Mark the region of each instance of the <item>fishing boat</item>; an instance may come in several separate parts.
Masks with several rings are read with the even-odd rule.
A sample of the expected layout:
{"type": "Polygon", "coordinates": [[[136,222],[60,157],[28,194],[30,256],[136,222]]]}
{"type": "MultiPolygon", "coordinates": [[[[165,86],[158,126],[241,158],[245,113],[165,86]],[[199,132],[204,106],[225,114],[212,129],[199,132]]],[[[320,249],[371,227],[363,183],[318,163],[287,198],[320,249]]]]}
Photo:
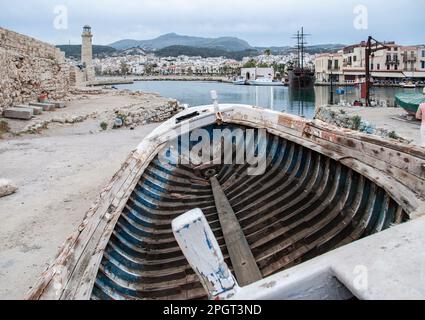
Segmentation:
{"type": "Polygon", "coordinates": [[[75,233],[69,237],[55,259],[46,269],[38,282],[27,295],[27,299],[72,300],[207,299],[361,299],[397,298],[404,294],[424,298],[424,280],[419,277],[425,258],[421,251],[424,240],[423,223],[425,188],[425,150],[373,136],[270,110],[245,105],[219,104],[216,100],[213,105],[188,108],[164,123],[149,135],[131,154],[104,190],[75,233]],[[217,133],[231,134],[231,158],[223,161],[225,139],[219,139],[208,158],[200,163],[190,160],[183,150],[186,146],[198,157],[199,136],[206,140],[217,133]],[[259,164],[237,156],[238,149],[254,144],[254,158],[264,153],[264,171],[259,164]],[[356,281],[358,265],[368,268],[369,281],[367,290],[351,285],[356,281]]]}
{"type": "Polygon", "coordinates": [[[284,86],[284,83],[280,81],[276,80],[274,80],[271,78],[259,78],[259,79],[247,81],[249,85],[258,86],[284,86]]]}
{"type": "Polygon", "coordinates": [[[396,94],[396,104],[401,107],[409,114],[413,116],[416,116],[416,114],[420,105],[420,104],[425,103],[425,89],[423,94],[419,93],[402,93],[396,94]]]}
{"type": "Polygon", "coordinates": [[[416,88],[416,84],[415,84],[411,81],[407,81],[409,82],[401,82],[400,85],[402,88],[409,89],[414,89],[416,88]]]}
{"type": "Polygon", "coordinates": [[[234,79],[233,84],[236,85],[245,85],[247,84],[247,80],[243,77],[240,76],[240,77],[234,79]]]}

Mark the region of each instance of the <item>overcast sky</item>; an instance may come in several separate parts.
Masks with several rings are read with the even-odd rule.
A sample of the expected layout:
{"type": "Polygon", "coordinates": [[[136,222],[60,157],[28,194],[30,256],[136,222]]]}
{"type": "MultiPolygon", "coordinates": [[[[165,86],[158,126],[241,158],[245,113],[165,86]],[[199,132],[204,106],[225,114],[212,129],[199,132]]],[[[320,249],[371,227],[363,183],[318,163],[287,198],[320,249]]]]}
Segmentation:
{"type": "Polygon", "coordinates": [[[79,44],[82,26],[88,24],[92,26],[95,44],[108,44],[121,39],[132,39],[141,40],[153,38],[166,33],[173,32],[186,35],[211,37],[228,36],[236,36],[248,41],[252,46],[278,46],[294,44],[291,35],[302,26],[312,35],[310,40],[312,44],[335,43],[349,44],[363,40],[370,34],[379,40],[394,40],[402,44],[425,44],[425,0],[362,0],[183,0],[4,0],[0,0],[0,26],[55,44],[79,44]],[[357,30],[353,24],[356,17],[353,11],[357,5],[364,5],[368,10],[368,30],[357,30]],[[68,13],[68,29],[55,29],[54,22],[62,21],[54,11],[62,8],[56,6],[66,6],[68,13]]]}

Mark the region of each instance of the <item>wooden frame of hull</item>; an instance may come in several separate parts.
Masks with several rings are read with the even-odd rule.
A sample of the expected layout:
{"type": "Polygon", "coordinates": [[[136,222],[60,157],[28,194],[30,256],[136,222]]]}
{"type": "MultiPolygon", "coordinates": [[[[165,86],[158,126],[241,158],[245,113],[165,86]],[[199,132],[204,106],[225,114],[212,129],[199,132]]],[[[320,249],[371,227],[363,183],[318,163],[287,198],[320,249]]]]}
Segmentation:
{"type": "Polygon", "coordinates": [[[168,141],[178,137],[175,129],[187,127],[183,133],[218,122],[231,123],[256,128],[265,128],[270,133],[315,151],[339,162],[366,177],[381,187],[414,219],[425,214],[425,149],[407,145],[348,130],[340,129],[319,121],[310,121],[294,116],[255,107],[240,105],[220,105],[220,115],[216,114],[213,105],[194,108],[185,111],[166,122],[145,139],[129,157],[102,193],[98,201],[87,214],[79,228],[66,242],[52,264],[46,269],[38,282],[28,294],[26,299],[45,299],[49,300],[66,299],[86,300],[90,299],[96,276],[105,249],[117,222],[132,192],[146,168],[168,141]],[[176,119],[197,111],[199,115],[176,125],[176,119]]]}

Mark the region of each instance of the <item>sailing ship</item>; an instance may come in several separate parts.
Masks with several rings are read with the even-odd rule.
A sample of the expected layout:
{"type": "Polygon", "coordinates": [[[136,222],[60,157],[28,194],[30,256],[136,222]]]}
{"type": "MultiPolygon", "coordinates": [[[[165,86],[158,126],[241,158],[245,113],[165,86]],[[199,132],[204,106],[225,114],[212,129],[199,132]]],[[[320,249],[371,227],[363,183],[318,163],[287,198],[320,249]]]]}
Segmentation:
{"type": "Polygon", "coordinates": [[[304,29],[302,26],[301,31],[302,32],[298,31],[295,37],[297,41],[297,45],[296,49],[297,55],[296,59],[293,62],[292,68],[288,70],[289,87],[296,89],[313,88],[315,80],[315,75],[314,71],[310,69],[305,67],[305,45],[308,43],[304,40],[308,35],[304,33],[304,29]]]}
{"type": "MultiPolygon", "coordinates": [[[[410,273],[409,268],[421,267],[420,255],[412,255],[411,242],[406,240],[395,241],[404,234],[398,227],[418,215],[424,207],[425,179],[423,172],[425,153],[423,149],[344,129],[340,129],[324,123],[247,105],[215,104],[186,109],[163,124],[150,134],[129,157],[104,190],[77,230],[66,242],[55,259],[29,293],[26,299],[71,300],[209,299],[317,299],[386,298],[388,293],[413,293],[416,299],[423,288],[423,281],[411,281],[404,290],[401,274],[419,275],[420,271],[410,273]],[[178,147],[169,150],[177,159],[185,158],[181,150],[186,135],[200,129],[211,135],[216,129],[247,138],[249,130],[257,132],[250,137],[258,140],[259,130],[266,130],[264,148],[266,163],[265,171],[257,175],[247,174],[251,163],[233,160],[223,165],[214,161],[199,163],[186,162],[164,163],[160,156],[170,142],[178,147]],[[355,284],[355,266],[360,263],[369,266],[370,291],[344,286],[338,279],[355,284]],[[389,269],[385,261],[404,250],[403,242],[409,245],[408,259],[393,259],[389,269]],[[383,233],[389,240],[373,237],[393,228],[395,233],[383,233]],[[382,245],[387,245],[388,257],[383,253],[382,245]],[[378,279],[383,279],[385,285],[379,286],[378,279]]],[[[422,241],[423,228],[416,228],[420,234],[413,236],[422,241]]],[[[238,142],[233,140],[231,150],[237,150],[238,142]]],[[[195,148],[198,143],[191,141],[190,145],[195,148]]]]}

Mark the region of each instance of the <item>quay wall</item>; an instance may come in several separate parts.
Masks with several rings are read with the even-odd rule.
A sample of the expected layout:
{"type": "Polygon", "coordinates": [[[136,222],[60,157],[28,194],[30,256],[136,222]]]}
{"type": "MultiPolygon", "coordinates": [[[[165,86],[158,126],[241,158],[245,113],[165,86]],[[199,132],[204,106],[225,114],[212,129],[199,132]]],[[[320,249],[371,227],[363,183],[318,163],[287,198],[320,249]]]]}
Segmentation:
{"type": "MultiPolygon", "coordinates": [[[[232,83],[233,81],[232,79],[227,77],[221,76],[200,76],[192,75],[194,76],[184,75],[161,75],[157,76],[132,76],[120,77],[98,76],[96,81],[106,81],[111,83],[115,80],[120,80],[129,82],[133,81],[200,81],[217,82],[232,83]]],[[[120,84],[119,82],[114,84],[120,84]]]]}
{"type": "Polygon", "coordinates": [[[70,72],[71,68],[70,64],[66,61],[64,53],[54,46],[35,39],[0,27],[0,115],[4,109],[15,104],[25,103],[37,99],[38,95],[44,90],[48,92],[51,99],[59,99],[65,96],[69,92],[70,86],[70,72]]]}

